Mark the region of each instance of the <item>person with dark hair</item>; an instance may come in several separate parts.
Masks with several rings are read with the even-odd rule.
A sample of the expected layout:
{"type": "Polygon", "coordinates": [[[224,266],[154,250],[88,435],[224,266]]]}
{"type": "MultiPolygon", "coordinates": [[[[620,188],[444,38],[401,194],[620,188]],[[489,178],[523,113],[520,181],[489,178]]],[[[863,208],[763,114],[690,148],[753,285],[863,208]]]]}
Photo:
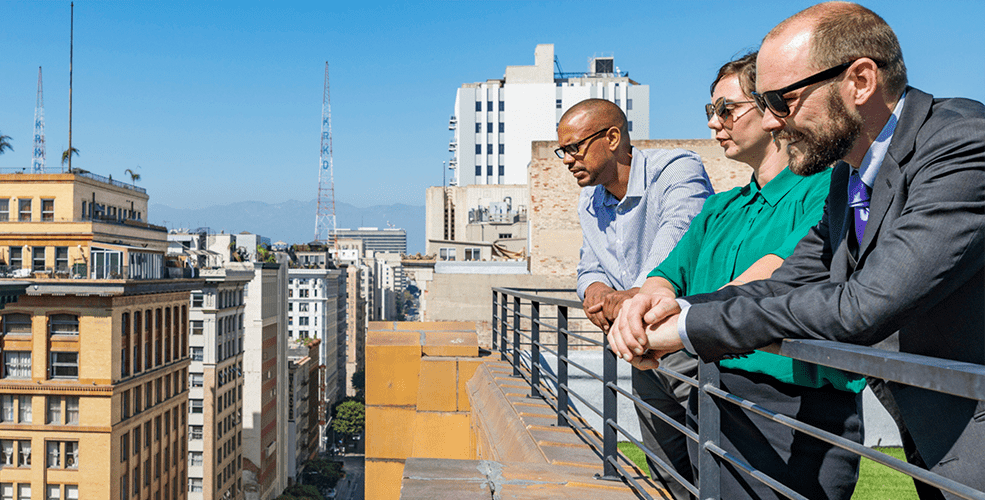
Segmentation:
{"type": "MultiPolygon", "coordinates": [[[[770,279],[676,300],[659,297],[625,312],[632,321],[618,322],[610,331],[610,341],[620,356],[641,368],[655,368],[661,355],[684,348],[708,362],[750,352],[786,338],[825,339],[871,346],[898,332],[899,351],[981,365],[985,364],[985,134],[985,105],[962,98],[937,99],[906,84],[906,72],[898,42],[890,27],[875,13],[854,3],[828,2],[805,9],[774,28],[764,39],[757,59],[756,104],[764,112],[762,127],[787,142],[791,168],[808,173],[836,163],[824,215],[770,279]]],[[[888,386],[901,430],[912,438],[908,459],[946,477],[979,490],[985,490],[985,464],[981,445],[985,440],[985,403],[890,382],[888,386]]],[[[922,498],[949,497],[953,494],[926,487],[920,493],[922,498]]]]}
{"type": "MultiPolygon", "coordinates": [[[[723,65],[712,85],[712,103],[705,106],[709,124],[727,157],[747,164],[754,170],[749,184],[709,198],[676,248],[653,271],[633,301],[648,303],[652,294],[670,297],[712,292],[720,288],[766,278],[790,255],[801,238],[820,220],[830,183],[830,170],[803,177],[787,168],[787,142],[773,138],[761,128],[762,112],[756,108],[752,95],[755,87],[756,53],[752,53],[723,65]]],[[[866,383],[861,377],[764,352],[757,351],[745,357],[720,361],[720,386],[735,394],[857,442],[861,441],[861,422],[856,409],[856,397],[866,383]]],[[[787,430],[780,424],[756,415],[748,415],[728,402],[720,405],[722,428],[722,448],[766,473],[787,483],[798,481],[803,486],[798,490],[812,497],[850,498],[857,478],[858,457],[827,444],[787,430]],[[794,448],[799,456],[790,461],[794,448]]],[[[757,497],[755,484],[724,462],[721,473],[723,498],[757,497]]],[[[688,406],[688,425],[696,430],[697,395],[692,393],[688,406]]],[[[697,466],[697,443],[689,443],[692,466],[697,466]]]]}
{"type": "MultiPolygon", "coordinates": [[[[575,104],[561,116],[558,128],[559,147],[556,152],[582,188],[577,209],[584,237],[578,268],[578,293],[589,319],[603,331],[607,331],[621,304],[636,292],[650,270],[670,252],[713,190],[700,158],[696,153],[680,149],[639,150],[631,145],[626,116],[616,103],[602,99],[588,99],[575,104]]],[[[637,408],[643,441],[662,461],[671,463],[680,474],[691,477],[685,438],[668,425],[637,408]]],[[[685,414],[681,401],[687,398],[687,387],[679,388],[676,397],[669,387],[673,380],[650,370],[644,372],[633,369],[633,392],[646,400],[654,394],[671,393],[669,409],[660,407],[683,425],[685,414]]],[[[677,499],[688,499],[688,492],[669,475],[651,462],[651,475],[677,499]]],[[[696,373],[696,361],[681,352],[667,360],[668,364],[685,373],[696,373]]]]}

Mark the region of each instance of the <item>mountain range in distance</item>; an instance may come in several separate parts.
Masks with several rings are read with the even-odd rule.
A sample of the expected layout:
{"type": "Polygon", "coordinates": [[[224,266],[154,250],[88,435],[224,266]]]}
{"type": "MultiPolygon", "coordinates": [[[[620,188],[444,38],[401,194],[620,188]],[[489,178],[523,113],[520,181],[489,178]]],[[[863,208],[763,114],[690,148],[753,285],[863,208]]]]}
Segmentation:
{"type": "MultiPolygon", "coordinates": [[[[246,231],[270,238],[271,242],[282,241],[290,244],[311,242],[314,237],[316,206],[316,200],[306,201],[290,200],[282,203],[268,203],[260,201],[247,201],[195,209],[175,208],[161,204],[151,204],[149,208],[148,221],[172,229],[194,229],[207,226],[212,233],[238,233],[246,231]]],[[[338,228],[376,227],[380,228],[393,227],[407,230],[407,254],[423,253],[425,244],[425,207],[401,204],[379,205],[362,208],[343,202],[336,202],[336,219],[338,228]]]]}

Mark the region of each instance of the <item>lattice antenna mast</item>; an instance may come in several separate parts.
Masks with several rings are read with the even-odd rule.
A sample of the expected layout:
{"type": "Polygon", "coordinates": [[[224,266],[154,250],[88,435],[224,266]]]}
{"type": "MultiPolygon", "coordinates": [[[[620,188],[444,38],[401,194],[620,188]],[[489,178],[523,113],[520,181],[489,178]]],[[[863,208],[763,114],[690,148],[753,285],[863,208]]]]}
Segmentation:
{"type": "Polygon", "coordinates": [[[329,235],[333,238],[336,258],[338,258],[338,242],[336,237],[336,216],[335,207],[331,115],[329,72],[329,65],[326,61],[323,100],[321,134],[321,145],[317,208],[315,226],[315,241],[328,242],[329,235]]]}
{"type": "Polygon", "coordinates": [[[39,67],[38,83],[34,124],[34,142],[32,162],[32,173],[45,173],[45,160],[46,154],[44,128],[44,114],[42,84],[42,73],[40,65],[39,67]]]}

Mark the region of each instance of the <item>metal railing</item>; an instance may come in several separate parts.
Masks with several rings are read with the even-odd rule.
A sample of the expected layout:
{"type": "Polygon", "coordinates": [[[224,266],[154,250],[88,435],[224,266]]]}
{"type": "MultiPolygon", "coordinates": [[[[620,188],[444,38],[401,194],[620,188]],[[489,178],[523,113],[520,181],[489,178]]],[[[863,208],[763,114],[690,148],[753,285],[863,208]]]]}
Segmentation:
{"type": "MultiPolygon", "coordinates": [[[[718,367],[713,363],[699,363],[697,380],[660,367],[659,372],[688,384],[698,392],[698,431],[694,432],[632,394],[632,389],[617,384],[617,359],[604,336],[597,340],[569,328],[571,311],[583,309],[573,290],[492,287],[492,349],[513,366],[512,376],[526,379],[530,385],[530,396],[545,399],[557,412],[557,426],[570,426],[577,432],[581,432],[572,422],[572,397],[601,417],[603,422],[601,451],[603,472],[598,479],[625,481],[642,498],[652,498],[617,461],[617,434],[639,447],[650,460],[701,500],[720,498],[720,463],[726,461],[755,481],[764,483],[782,496],[793,499],[806,498],[791,488],[727,452],[721,446],[720,414],[716,401],[725,401],[790,428],[888,467],[962,498],[985,500],[985,493],[839,436],[770,410],[754,402],[720,389],[718,367]],[[616,407],[619,396],[631,400],[637,407],[657,417],[699,445],[697,485],[687,481],[618,423],[616,407]],[[603,385],[602,409],[593,405],[583,396],[570,390],[569,368],[580,370],[603,385]],[[568,357],[573,340],[600,348],[603,359],[602,374],[597,374],[568,357]],[[541,351],[555,355],[557,361],[553,371],[541,366],[541,351]],[[557,334],[557,343],[542,342],[544,331],[557,334]],[[540,315],[545,306],[556,309],[554,318],[540,315]],[[546,377],[553,385],[542,382],[546,377]],[[529,348],[529,356],[522,354],[529,348]]],[[[794,359],[979,401],[985,401],[985,366],[828,341],[786,340],[780,345],[779,354],[794,359]]]]}

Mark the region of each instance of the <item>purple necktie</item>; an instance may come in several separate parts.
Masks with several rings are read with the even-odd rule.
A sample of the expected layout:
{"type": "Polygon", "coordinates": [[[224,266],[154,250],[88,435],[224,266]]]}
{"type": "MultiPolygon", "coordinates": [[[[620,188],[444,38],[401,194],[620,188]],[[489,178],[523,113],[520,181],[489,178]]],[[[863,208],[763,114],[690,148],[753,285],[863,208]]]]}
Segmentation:
{"type": "Polygon", "coordinates": [[[857,170],[853,170],[849,179],[848,187],[849,193],[849,206],[854,209],[855,233],[859,244],[861,243],[869,213],[869,205],[870,197],[869,188],[862,181],[857,170]]]}

